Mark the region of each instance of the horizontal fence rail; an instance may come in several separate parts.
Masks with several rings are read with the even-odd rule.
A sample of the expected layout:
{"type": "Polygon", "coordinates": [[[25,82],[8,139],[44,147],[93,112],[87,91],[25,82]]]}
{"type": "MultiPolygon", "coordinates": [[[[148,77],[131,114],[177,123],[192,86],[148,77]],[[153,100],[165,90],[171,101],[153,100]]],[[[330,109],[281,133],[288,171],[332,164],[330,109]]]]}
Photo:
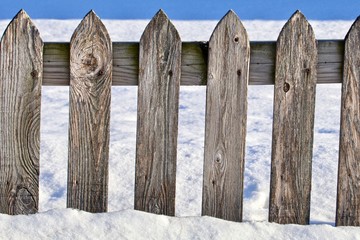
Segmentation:
{"type": "Polygon", "coordinates": [[[67,206],[91,212],[106,212],[108,193],[108,160],[109,154],[111,86],[138,85],[138,103],[135,178],[135,209],[158,214],[175,215],[175,199],[179,98],[179,85],[207,85],[206,105],[202,214],[233,221],[242,221],[248,85],[274,85],[274,109],[269,210],[269,221],[281,223],[309,224],[310,211],[311,176],[316,85],[320,83],[343,83],[342,93],[336,225],[360,226],[360,143],[359,111],[360,107],[360,17],[355,22],[344,40],[325,40],[317,41],[311,26],[301,12],[295,12],[285,25],[276,42],[249,42],[246,30],[235,13],[231,10],[221,19],[208,42],[182,42],[176,29],[162,10],[157,13],[145,30],[139,43],[112,43],[105,27],[93,11],[89,12],[76,29],[69,43],[43,43],[37,30],[26,13],[22,9],[10,23],[1,40],[0,51],[0,213],[13,214],[37,213],[39,201],[39,178],[41,85],[54,86],[70,86],[69,146],[67,206]]]}
{"type": "MultiPolygon", "coordinates": [[[[181,71],[182,73],[180,83],[182,85],[206,85],[207,81],[207,72],[208,42],[182,42],[182,54],[181,71]]],[[[139,43],[123,42],[113,42],[113,86],[130,85],[138,85],[139,47],[139,43]]],[[[344,40],[318,40],[317,83],[342,83],[342,69],[344,50],[344,40]]],[[[250,60],[249,85],[274,85],[275,67],[276,42],[250,42],[250,60]]],[[[44,42],[44,70],[43,85],[52,86],[65,86],[69,85],[69,57],[70,47],[69,43],[50,43],[44,42]]]]}

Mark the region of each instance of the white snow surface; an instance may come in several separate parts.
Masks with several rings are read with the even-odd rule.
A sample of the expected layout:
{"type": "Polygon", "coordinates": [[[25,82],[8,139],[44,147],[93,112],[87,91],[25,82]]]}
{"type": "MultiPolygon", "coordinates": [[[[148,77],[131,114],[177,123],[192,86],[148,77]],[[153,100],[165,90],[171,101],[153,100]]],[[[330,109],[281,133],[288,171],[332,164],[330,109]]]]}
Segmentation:
{"type": "MultiPolygon", "coordinates": [[[[334,227],[336,198],[341,87],[339,83],[331,85],[317,85],[311,200],[311,226],[281,225],[267,222],[269,193],[273,99],[273,86],[249,86],[247,134],[244,192],[244,223],[235,223],[209,217],[201,217],[202,184],[205,106],[205,86],[182,86],[180,92],[180,103],[176,202],[176,217],[159,216],[133,210],[137,92],[137,87],[112,87],[109,189],[109,213],[93,214],[66,208],[66,198],[69,97],[68,87],[42,87],[40,179],[40,213],[26,216],[11,216],[0,214],[0,239],[7,239],[360,239],[360,228],[350,227],[334,227]]],[[[33,20],[45,42],[69,42],[72,34],[80,20],[33,20]]],[[[149,20],[126,21],[122,20],[102,20],[110,33],[111,41],[138,41],[149,20]]],[[[173,21],[183,41],[207,41],[218,21],[173,21]]],[[[243,20],[251,41],[275,41],[285,21],[243,20]]],[[[310,21],[317,39],[343,39],[351,25],[351,21],[310,21]]],[[[0,35],[5,29],[10,20],[0,20],[0,35]]]]}

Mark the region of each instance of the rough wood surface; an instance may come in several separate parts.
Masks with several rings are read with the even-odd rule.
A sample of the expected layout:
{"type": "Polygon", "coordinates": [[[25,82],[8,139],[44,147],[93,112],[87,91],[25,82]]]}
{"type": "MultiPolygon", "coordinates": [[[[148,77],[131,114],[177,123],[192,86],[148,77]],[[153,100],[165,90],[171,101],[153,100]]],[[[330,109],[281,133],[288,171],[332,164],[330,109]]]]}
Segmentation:
{"type": "Polygon", "coordinates": [[[135,209],[160,214],[171,215],[175,215],[175,192],[178,120],[178,108],[180,80],[181,52],[181,41],[177,31],[164,13],[165,12],[159,11],[146,28],[140,40],[140,53],[139,57],[140,63],[138,95],[138,106],[137,129],[135,186],[135,209]]]}
{"type": "Polygon", "coordinates": [[[69,143],[68,185],[67,200],[67,207],[80,209],[91,212],[105,212],[107,209],[108,175],[109,135],[110,106],[112,69],[112,46],[110,38],[105,27],[95,13],[91,11],[87,15],[76,29],[71,39],[70,60],[70,102],[69,143]]]}
{"type": "Polygon", "coordinates": [[[70,43],[45,43],[44,48],[44,54],[43,85],[56,86],[69,86],[70,82],[70,43]]]}
{"type": "MultiPolygon", "coordinates": [[[[208,42],[183,42],[182,46],[181,85],[206,85],[207,79],[207,66],[208,42]]],[[[318,40],[318,47],[317,83],[342,83],[342,71],[344,40],[318,40]]],[[[249,85],[270,85],[274,84],[275,67],[276,42],[250,42],[251,50],[249,81],[249,85]]],[[[114,53],[113,68],[113,85],[137,85],[138,81],[138,59],[139,43],[127,43],[113,42],[114,53]]],[[[69,85],[69,43],[45,43],[44,54],[44,85],[69,85]]]]}
{"type": "Polygon", "coordinates": [[[337,202],[336,225],[341,226],[360,226],[360,161],[360,109],[360,16],[352,26],[346,38],[345,43],[344,68],[341,113],[340,139],[339,156],[338,191],[337,202]]]}
{"type": "Polygon", "coordinates": [[[246,131],[247,107],[247,90],[249,73],[250,51],[250,47],[246,31],[239,19],[233,11],[229,11],[216,27],[211,37],[209,44],[208,69],[208,77],[206,103],[205,136],[203,191],[202,214],[233,221],[242,221],[243,182],[244,174],[245,141],[246,131]]]}
{"type": "Polygon", "coordinates": [[[272,146],[271,180],[270,193],[269,221],[285,224],[289,223],[298,224],[308,224],[310,215],[311,166],[312,160],[313,136],[316,78],[317,47],[313,31],[311,27],[303,15],[298,10],[285,25],[280,34],[277,43],[276,66],[274,97],[273,131],[272,146]]]}
{"type": "Polygon", "coordinates": [[[13,215],[18,214],[28,214],[37,212],[39,200],[39,166],[40,144],[40,111],[42,76],[43,44],[38,31],[27,15],[22,9],[15,17],[7,28],[1,40],[0,57],[0,92],[1,96],[0,101],[0,178],[0,213],[4,213],[13,215]]]}

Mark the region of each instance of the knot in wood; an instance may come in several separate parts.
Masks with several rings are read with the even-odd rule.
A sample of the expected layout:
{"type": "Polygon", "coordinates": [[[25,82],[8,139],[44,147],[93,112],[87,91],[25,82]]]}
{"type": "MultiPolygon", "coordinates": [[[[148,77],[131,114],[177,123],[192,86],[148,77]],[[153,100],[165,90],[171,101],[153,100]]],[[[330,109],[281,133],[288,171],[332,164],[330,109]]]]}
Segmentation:
{"type": "Polygon", "coordinates": [[[283,88],[283,89],[285,93],[289,91],[290,89],[290,84],[286,82],[285,81],[283,88]]]}
{"type": "Polygon", "coordinates": [[[161,208],[160,206],[157,198],[151,198],[149,202],[149,212],[156,214],[161,214],[161,208]]]}
{"type": "Polygon", "coordinates": [[[37,206],[36,201],[34,197],[28,189],[24,187],[23,187],[18,190],[16,198],[16,202],[14,208],[14,213],[17,214],[21,213],[24,214],[31,214],[36,212],[37,210],[37,206]]]}
{"type": "Polygon", "coordinates": [[[102,76],[104,74],[104,70],[102,69],[100,70],[99,71],[97,75],[99,76],[102,76]]]}
{"type": "Polygon", "coordinates": [[[38,74],[38,71],[37,70],[33,70],[30,74],[33,79],[37,78],[38,74]]]}
{"type": "Polygon", "coordinates": [[[212,73],[210,73],[208,79],[209,77],[209,81],[210,80],[214,79],[214,77],[212,73]]]}
{"type": "Polygon", "coordinates": [[[235,44],[236,43],[239,43],[239,37],[237,35],[234,39],[235,44]]]}
{"type": "Polygon", "coordinates": [[[218,152],[215,157],[215,163],[220,164],[222,161],[222,154],[219,152],[218,152]]]}
{"type": "Polygon", "coordinates": [[[23,204],[27,205],[32,203],[33,201],[33,197],[31,193],[25,188],[21,188],[18,192],[17,195],[19,199],[23,204]]]}
{"type": "Polygon", "coordinates": [[[98,62],[94,55],[91,53],[84,55],[84,57],[81,61],[83,65],[83,66],[87,71],[87,73],[94,72],[98,65],[98,62]]]}
{"type": "Polygon", "coordinates": [[[216,185],[216,181],[214,180],[211,181],[211,182],[214,187],[216,185]]]}

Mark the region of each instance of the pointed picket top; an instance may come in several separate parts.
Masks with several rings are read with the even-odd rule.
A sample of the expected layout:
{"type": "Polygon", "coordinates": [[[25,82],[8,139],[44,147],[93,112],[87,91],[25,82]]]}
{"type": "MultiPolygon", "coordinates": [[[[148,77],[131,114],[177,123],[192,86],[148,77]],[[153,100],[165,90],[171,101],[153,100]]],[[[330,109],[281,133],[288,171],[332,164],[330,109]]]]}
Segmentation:
{"type": "Polygon", "coordinates": [[[159,36],[163,30],[164,32],[165,30],[164,35],[167,30],[167,28],[170,32],[169,36],[171,35],[172,38],[174,38],[174,41],[181,41],[180,36],[177,30],[165,13],[161,8],[155,15],[149,23],[145,29],[140,39],[140,43],[142,41],[146,41],[149,36],[154,34],[155,35],[159,36]]]}
{"type": "Polygon", "coordinates": [[[10,27],[10,26],[15,25],[22,19],[26,20],[30,20],[30,18],[26,12],[24,11],[26,10],[21,9],[13,18],[8,25],[4,32],[3,36],[4,36],[10,27]]]}
{"type": "Polygon", "coordinates": [[[237,31],[239,35],[240,36],[236,36],[233,38],[234,42],[235,42],[247,44],[250,44],[246,42],[249,42],[247,32],[245,28],[237,15],[233,10],[229,10],[225,15],[218,23],[215,28],[210,38],[209,42],[211,42],[213,38],[216,38],[220,31],[218,30],[223,29],[224,29],[225,25],[229,27],[230,31],[237,31]],[[242,41],[244,42],[239,42],[242,41]]]}
{"type": "Polygon", "coordinates": [[[233,11],[229,11],[220,21],[216,27],[209,41],[207,84],[205,130],[204,165],[202,215],[207,215],[233,221],[242,221],[243,184],[244,172],[245,144],[247,112],[247,91],[249,75],[250,51],[250,45],[246,31],[238,17],[233,11]]]}
{"type": "Polygon", "coordinates": [[[69,143],[68,188],[67,206],[91,212],[105,212],[107,209],[108,175],[109,137],[110,105],[112,77],[112,43],[106,28],[94,11],[90,11],[84,18],[76,29],[71,39],[70,46],[70,102],[69,143]]]}
{"type": "Polygon", "coordinates": [[[292,28],[297,27],[297,28],[302,27],[302,28],[305,27],[309,29],[308,34],[313,37],[310,37],[315,39],[315,35],[313,30],[310,24],[307,20],[306,18],[300,10],[297,10],[290,18],[285,24],[282,29],[279,35],[278,39],[285,35],[285,32],[287,32],[291,31],[292,28]]]}
{"type": "Polygon", "coordinates": [[[89,31],[96,31],[96,28],[100,28],[100,31],[103,32],[104,36],[106,39],[110,39],[110,37],[107,30],[105,26],[101,20],[96,14],[93,10],[90,10],[85,16],[76,29],[73,34],[71,38],[71,39],[70,43],[74,37],[75,38],[80,30],[85,27],[87,27],[89,31]]]}
{"type": "Polygon", "coordinates": [[[42,41],[38,30],[31,20],[29,16],[26,12],[25,10],[21,9],[15,16],[8,25],[3,34],[2,38],[6,35],[7,31],[8,31],[12,28],[10,27],[15,27],[22,22],[23,22],[22,24],[29,26],[29,28],[25,28],[28,29],[34,34],[33,38],[35,39],[35,38],[41,41],[42,44],[42,41]]]}
{"type": "Polygon", "coordinates": [[[107,30],[105,26],[100,19],[92,9],[84,18],[80,23],[72,35],[70,43],[71,47],[70,49],[71,57],[70,62],[74,65],[73,69],[75,70],[76,74],[83,74],[83,76],[102,77],[104,72],[108,72],[110,66],[109,64],[112,60],[112,43],[109,35],[107,30]],[[84,61],[88,61],[87,67],[81,67],[84,63],[84,61]],[[80,67],[82,71],[78,71],[80,67]],[[75,67],[76,64],[79,67],[75,67]]]}
{"type": "Polygon", "coordinates": [[[40,131],[40,115],[41,93],[43,66],[43,44],[39,32],[24,10],[21,10],[12,20],[5,31],[1,39],[0,50],[0,61],[1,65],[0,72],[0,107],[2,114],[0,114],[0,142],[1,146],[0,153],[0,213],[15,214],[27,214],[37,212],[39,200],[39,179],[40,131]]]}
{"type": "MultiPolygon", "coordinates": [[[[312,49],[317,47],[316,45],[316,41],[314,32],[310,24],[305,17],[298,9],[290,18],[286,23],[282,29],[277,40],[277,58],[279,55],[280,50],[287,48],[289,51],[291,48],[291,53],[296,56],[298,52],[303,52],[307,51],[307,52],[311,53],[312,49]]],[[[295,67],[289,69],[293,74],[297,71],[295,67]]],[[[313,55],[306,55],[306,54],[301,56],[305,59],[313,55]]],[[[283,80],[286,78],[280,78],[279,76],[278,80],[283,80]]],[[[316,53],[313,57],[317,57],[316,53]]],[[[305,68],[307,66],[302,66],[305,68]]]]}
{"type": "Polygon", "coordinates": [[[358,33],[359,35],[360,29],[360,17],[359,15],[352,25],[349,30],[345,37],[345,41],[350,38],[355,37],[358,33]]]}
{"type": "Polygon", "coordinates": [[[81,30],[85,27],[87,28],[89,33],[98,33],[102,32],[103,36],[100,36],[105,38],[105,40],[110,40],[110,37],[107,30],[105,26],[101,20],[93,10],[90,10],[85,16],[75,30],[71,38],[71,39],[70,43],[74,37],[75,38],[79,32],[83,32],[79,30],[81,30]],[[96,29],[99,28],[101,29],[96,29]]]}
{"type": "Polygon", "coordinates": [[[360,184],[358,180],[360,176],[360,166],[359,162],[360,152],[360,145],[358,140],[360,137],[360,132],[358,126],[360,112],[359,108],[360,100],[360,71],[359,67],[360,59],[360,17],[358,17],[351,27],[345,38],[345,45],[344,58],[343,73],[341,111],[340,137],[339,158],[338,181],[337,206],[336,211],[336,226],[360,226],[360,197],[360,184]]]}

